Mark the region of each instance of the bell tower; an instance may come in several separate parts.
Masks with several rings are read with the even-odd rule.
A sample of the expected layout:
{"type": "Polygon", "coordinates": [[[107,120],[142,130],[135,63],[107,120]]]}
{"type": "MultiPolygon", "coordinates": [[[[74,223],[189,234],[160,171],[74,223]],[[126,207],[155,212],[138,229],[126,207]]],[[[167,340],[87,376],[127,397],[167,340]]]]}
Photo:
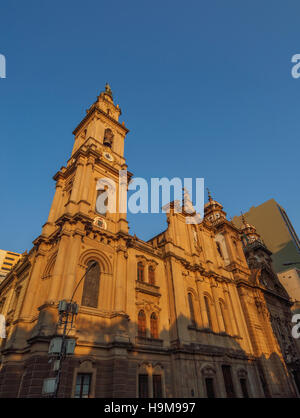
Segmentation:
{"type": "Polygon", "coordinates": [[[42,237],[50,237],[65,220],[76,217],[84,222],[92,223],[98,227],[114,233],[120,232],[128,233],[128,228],[125,210],[121,213],[124,206],[120,207],[120,200],[125,201],[126,197],[127,183],[131,176],[127,171],[127,167],[124,156],[124,143],[128,130],[125,126],[124,122],[120,123],[119,119],[121,112],[119,105],[115,105],[111,88],[107,83],[105,88],[86,112],[86,115],[73,132],[75,137],[71,157],[68,161],[66,167],[62,167],[54,176],[56,183],[56,191],[47,221],[43,228],[42,237]],[[120,172],[124,175],[119,176],[120,172]]]}

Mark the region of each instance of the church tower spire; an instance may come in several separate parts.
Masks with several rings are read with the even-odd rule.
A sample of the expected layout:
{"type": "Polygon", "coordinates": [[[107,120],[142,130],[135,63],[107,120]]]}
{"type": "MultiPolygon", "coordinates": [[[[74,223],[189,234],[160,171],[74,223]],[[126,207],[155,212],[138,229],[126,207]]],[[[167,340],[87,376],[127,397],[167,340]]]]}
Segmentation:
{"type": "MultiPolygon", "coordinates": [[[[128,171],[124,155],[124,143],[128,130],[123,123],[118,122],[122,110],[114,102],[111,88],[107,82],[105,88],[99,95],[96,100],[87,111],[86,115],[73,132],[74,136],[74,145],[71,156],[67,163],[66,167],[62,167],[54,176],[56,183],[56,191],[47,222],[44,226],[42,236],[49,237],[57,230],[58,226],[63,224],[67,218],[78,216],[86,223],[97,225],[113,233],[120,231],[128,233],[128,227],[125,214],[119,213],[119,202],[120,178],[119,173],[128,171]],[[99,210],[99,197],[101,193],[106,193],[105,204],[110,203],[109,210],[99,210]]],[[[132,174],[127,173],[127,182],[132,174]]],[[[124,182],[124,175],[121,181],[124,182]]]]}

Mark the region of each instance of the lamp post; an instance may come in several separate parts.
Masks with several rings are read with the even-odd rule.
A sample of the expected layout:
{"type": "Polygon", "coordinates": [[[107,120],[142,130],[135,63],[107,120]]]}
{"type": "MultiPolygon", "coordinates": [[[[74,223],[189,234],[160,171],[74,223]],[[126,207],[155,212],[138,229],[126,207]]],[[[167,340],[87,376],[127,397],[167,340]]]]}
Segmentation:
{"type": "Polygon", "coordinates": [[[79,309],[79,305],[75,302],[73,302],[73,298],[80,284],[90,270],[95,267],[97,263],[93,261],[88,267],[76,286],[74,290],[70,301],[63,300],[59,301],[58,308],[59,315],[58,326],[64,325],[63,330],[60,349],[58,363],[58,369],[56,379],[55,390],[53,396],[55,398],[57,398],[59,387],[62,368],[62,362],[66,354],[67,344],[66,345],[67,328],[69,323],[72,327],[75,316],[78,314],[79,309]]]}

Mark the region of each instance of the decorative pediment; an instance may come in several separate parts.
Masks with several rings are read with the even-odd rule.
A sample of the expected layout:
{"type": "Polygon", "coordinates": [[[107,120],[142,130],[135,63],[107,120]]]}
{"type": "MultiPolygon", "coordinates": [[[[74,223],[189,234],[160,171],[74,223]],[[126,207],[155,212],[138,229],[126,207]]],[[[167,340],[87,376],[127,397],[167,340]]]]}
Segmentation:
{"type": "Polygon", "coordinates": [[[213,367],[209,365],[207,365],[203,367],[201,371],[204,376],[207,377],[213,377],[217,374],[216,373],[213,367]]]}
{"type": "Polygon", "coordinates": [[[144,263],[148,263],[153,265],[156,266],[158,265],[157,261],[151,258],[151,259],[141,254],[136,254],[136,257],[138,261],[143,261],[144,263]]]}
{"type": "Polygon", "coordinates": [[[147,312],[154,311],[158,313],[161,311],[161,308],[155,303],[148,300],[143,300],[145,299],[138,301],[137,300],[136,304],[139,310],[142,309],[146,311],[147,312]]]}

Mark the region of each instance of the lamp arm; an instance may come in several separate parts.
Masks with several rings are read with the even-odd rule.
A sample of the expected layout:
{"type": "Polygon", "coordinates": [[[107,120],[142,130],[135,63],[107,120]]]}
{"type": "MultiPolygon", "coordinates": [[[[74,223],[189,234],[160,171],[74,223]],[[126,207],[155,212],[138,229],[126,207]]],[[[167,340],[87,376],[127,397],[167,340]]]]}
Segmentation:
{"type": "Polygon", "coordinates": [[[70,301],[71,303],[72,301],[77,289],[82,281],[85,277],[88,272],[94,267],[95,267],[97,263],[95,262],[91,264],[86,270],[84,274],[79,281],[74,290],[70,301]]]}

